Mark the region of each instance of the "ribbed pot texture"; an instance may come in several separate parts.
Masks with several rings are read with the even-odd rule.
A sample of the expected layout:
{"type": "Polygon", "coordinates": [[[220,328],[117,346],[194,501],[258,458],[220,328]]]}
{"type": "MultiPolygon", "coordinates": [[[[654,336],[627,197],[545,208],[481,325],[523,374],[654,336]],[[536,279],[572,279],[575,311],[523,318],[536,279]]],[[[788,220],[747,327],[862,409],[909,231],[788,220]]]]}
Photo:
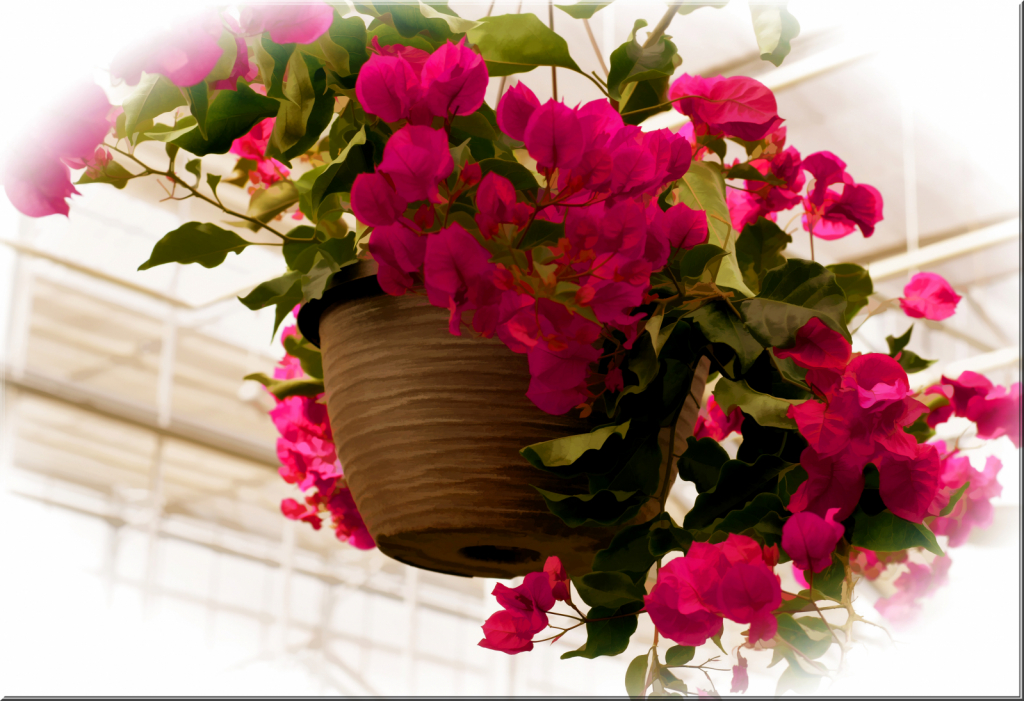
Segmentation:
{"type": "MultiPolygon", "coordinates": [[[[509,578],[539,570],[548,556],[559,555],[570,574],[589,572],[595,551],[606,547],[617,528],[570,528],[548,511],[542,498],[530,485],[557,492],[586,491],[586,483],[563,480],[532,467],[518,452],[526,445],[590,430],[587,421],[571,416],[548,416],[524,396],[530,380],[526,356],[510,352],[501,342],[454,336],[448,332],[447,311],[429,306],[422,297],[377,295],[334,303],[319,319],[328,408],[338,455],[354,499],[369,530],[383,553],[409,565],[455,575],[509,578]]],[[[700,408],[690,398],[677,425],[676,453],[684,449],[700,408]]],[[[669,491],[663,488],[661,497],[646,504],[636,522],[648,520],[660,511],[669,491]]],[[[698,370],[692,394],[701,397],[707,374],[706,361],[698,370]]],[[[668,485],[667,428],[663,432],[663,486],[668,485]]]]}

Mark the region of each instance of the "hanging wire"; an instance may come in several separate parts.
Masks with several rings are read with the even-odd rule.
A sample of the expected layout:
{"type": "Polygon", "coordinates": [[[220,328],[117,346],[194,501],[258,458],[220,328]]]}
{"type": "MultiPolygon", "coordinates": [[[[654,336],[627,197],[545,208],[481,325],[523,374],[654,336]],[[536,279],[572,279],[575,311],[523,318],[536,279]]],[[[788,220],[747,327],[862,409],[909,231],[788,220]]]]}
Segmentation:
{"type": "MultiPolygon", "coordinates": [[[[551,65],[552,81],[552,92],[553,98],[556,102],[558,99],[558,95],[556,67],[551,65]]],[[[548,1],[549,27],[553,33],[554,30],[554,15],[553,8],[554,10],[553,0],[548,1]]]]}
{"type": "MultiPolygon", "coordinates": [[[[500,101],[506,87],[508,75],[502,77],[499,86],[499,90],[496,103],[500,101]]],[[[520,14],[521,12],[523,2],[520,0],[517,6],[515,14],[520,14]]],[[[492,6],[493,8],[493,1],[492,6]]]]}
{"type": "Polygon", "coordinates": [[[591,27],[588,19],[584,18],[583,23],[593,48],[599,61],[601,67],[607,79],[609,74],[609,70],[605,63],[605,62],[602,52],[599,47],[591,27]]]}

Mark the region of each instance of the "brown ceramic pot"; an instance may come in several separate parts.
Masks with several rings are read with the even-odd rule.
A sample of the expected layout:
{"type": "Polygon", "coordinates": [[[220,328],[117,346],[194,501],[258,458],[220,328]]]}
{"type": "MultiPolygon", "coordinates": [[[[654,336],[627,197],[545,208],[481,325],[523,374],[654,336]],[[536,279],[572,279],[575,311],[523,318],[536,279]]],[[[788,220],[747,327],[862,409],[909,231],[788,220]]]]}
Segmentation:
{"type": "MultiPolygon", "coordinates": [[[[510,578],[540,569],[548,556],[559,555],[570,574],[589,572],[595,551],[606,547],[617,528],[570,528],[548,511],[544,501],[530,485],[562,493],[574,486],[586,491],[585,480],[575,485],[532,467],[518,452],[526,445],[590,430],[587,422],[571,415],[550,416],[534,406],[524,395],[530,379],[526,356],[512,353],[499,341],[453,336],[448,332],[447,311],[429,306],[421,296],[392,297],[381,292],[373,276],[375,264],[344,269],[350,281],[334,286],[315,313],[320,325],[313,330],[309,312],[299,319],[307,338],[317,336],[322,350],[327,401],[337,452],[356,505],[381,551],[396,560],[425,569],[457,575],[510,578]]],[[[646,504],[636,522],[646,521],[661,511],[677,472],[670,474],[665,448],[661,496],[646,504]]],[[[676,452],[684,449],[700,407],[690,398],[677,425],[676,452]]],[[[693,394],[700,398],[707,375],[706,363],[694,381],[693,394]]],[[[669,432],[665,428],[661,442],[667,447],[669,432]]]]}

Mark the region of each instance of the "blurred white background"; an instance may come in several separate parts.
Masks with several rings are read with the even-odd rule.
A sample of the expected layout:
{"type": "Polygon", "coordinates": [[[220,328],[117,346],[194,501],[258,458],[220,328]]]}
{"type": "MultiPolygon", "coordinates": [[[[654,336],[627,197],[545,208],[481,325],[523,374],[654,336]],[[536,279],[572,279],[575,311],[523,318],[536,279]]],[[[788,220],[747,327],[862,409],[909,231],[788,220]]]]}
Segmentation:
{"type": "MultiPolygon", "coordinates": [[[[476,647],[482,621],[496,608],[488,582],[423,573],[337,543],[332,535],[284,520],[276,505],[293,491],[278,476],[266,397],[241,383],[244,374],[268,370],[282,351],[270,340],[272,319],[243,308],[232,296],[284,270],[283,261],[267,249],[249,250],[212,272],[196,266],[135,271],[159,236],[193,218],[216,216],[187,202],[158,204],[153,187],[135,183],[123,191],[85,185],[68,218],[25,219],[0,196],[0,365],[4,380],[0,423],[0,694],[534,694],[618,695],[628,661],[648,647],[649,625],[637,633],[635,647],[617,658],[559,661],[557,655],[582,643],[579,636],[512,658],[476,647]]],[[[753,75],[773,87],[793,145],[805,155],[826,148],[846,160],[855,179],[880,188],[887,217],[870,240],[857,235],[816,246],[818,261],[869,264],[881,298],[898,297],[910,273],[921,268],[941,273],[965,296],[956,317],[942,324],[917,322],[911,349],[938,362],[919,383],[972,368],[1007,386],[1020,378],[1020,137],[1019,8],[1016,2],[790,2],[803,29],[782,69],[759,61],[746,3],[734,0],[724,9],[704,9],[674,20],[670,29],[689,73],[753,75]]],[[[1020,456],[1005,437],[971,453],[976,467],[992,452],[1004,461],[994,526],[953,551],[949,585],[926,602],[917,624],[894,631],[898,646],[867,625],[839,677],[821,692],[835,694],[1020,694],[1020,456]]],[[[103,84],[116,104],[128,90],[111,86],[104,67],[129,39],[175,21],[209,3],[57,2],[6,6],[6,95],[0,135],[5,143],[59,100],[64,87],[83,77],[103,84]]],[[[654,24],[665,4],[619,0],[590,21],[605,62],[640,16],[654,24]]],[[[885,351],[885,335],[902,333],[911,322],[897,310],[870,319],[856,337],[858,351],[885,351]]],[[[602,70],[582,24],[556,9],[555,26],[584,70],[602,70]]],[[[559,70],[559,95],[573,103],[598,97],[589,81],[559,70]]],[[[751,694],[772,692],[779,669],[764,670],[767,653],[751,654],[751,694]]],[[[550,71],[538,70],[520,77],[542,97],[551,93],[550,71]]],[[[879,593],[864,584],[858,608],[872,621],[885,623],[871,605],[879,593]]],[[[451,3],[463,16],[476,18],[488,11],[488,3],[451,3]]],[[[523,2],[521,10],[547,18],[547,3],[523,2]]],[[[970,426],[950,421],[941,435],[953,440],[970,426]]],[[[495,2],[492,14],[516,13],[520,2],[495,2]]],[[[806,257],[807,240],[798,234],[792,252],[806,257]]],[[[674,508],[686,508],[687,494],[679,485],[674,508]]],[[[728,691],[729,674],[717,675],[718,691],[728,691]]]]}

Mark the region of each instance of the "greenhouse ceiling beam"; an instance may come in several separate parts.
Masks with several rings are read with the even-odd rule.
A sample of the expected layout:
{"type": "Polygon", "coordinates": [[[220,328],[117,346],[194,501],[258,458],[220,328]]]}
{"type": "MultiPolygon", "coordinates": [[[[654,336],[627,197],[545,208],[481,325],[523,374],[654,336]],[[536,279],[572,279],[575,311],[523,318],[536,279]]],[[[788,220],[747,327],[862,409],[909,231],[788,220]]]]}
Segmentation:
{"type": "Polygon", "coordinates": [[[261,444],[241,436],[211,429],[199,424],[172,418],[167,427],[160,427],[156,410],[150,407],[31,372],[27,372],[19,378],[13,377],[13,373],[6,373],[5,384],[24,392],[60,402],[111,419],[151,431],[155,434],[183,441],[230,456],[246,460],[276,469],[280,464],[273,446],[261,444]]]}
{"type": "Polygon", "coordinates": [[[964,371],[983,373],[1013,365],[1018,365],[1020,361],[1020,346],[1013,345],[960,360],[950,362],[940,369],[930,368],[913,376],[914,384],[923,387],[938,383],[943,376],[952,377],[957,377],[964,371]]]}
{"type": "Polygon", "coordinates": [[[31,257],[46,260],[78,273],[127,289],[152,299],[166,303],[174,307],[194,311],[204,310],[249,292],[256,285],[249,285],[237,291],[200,304],[194,304],[121,278],[24,244],[4,238],[0,238],[0,243],[4,244],[21,254],[31,257]]]}
{"type": "Polygon", "coordinates": [[[1006,221],[936,242],[918,249],[873,262],[867,266],[873,280],[877,281],[892,277],[939,262],[971,253],[1020,238],[1020,218],[1016,217],[1006,221]]]}
{"type": "MultiPolygon", "coordinates": [[[[877,49],[871,45],[849,42],[845,42],[784,66],[777,68],[757,77],[757,80],[774,92],[778,92],[876,53],[877,49]]],[[[676,130],[688,121],[687,117],[673,110],[669,110],[650,117],[640,125],[645,132],[665,128],[676,130]]]]}

